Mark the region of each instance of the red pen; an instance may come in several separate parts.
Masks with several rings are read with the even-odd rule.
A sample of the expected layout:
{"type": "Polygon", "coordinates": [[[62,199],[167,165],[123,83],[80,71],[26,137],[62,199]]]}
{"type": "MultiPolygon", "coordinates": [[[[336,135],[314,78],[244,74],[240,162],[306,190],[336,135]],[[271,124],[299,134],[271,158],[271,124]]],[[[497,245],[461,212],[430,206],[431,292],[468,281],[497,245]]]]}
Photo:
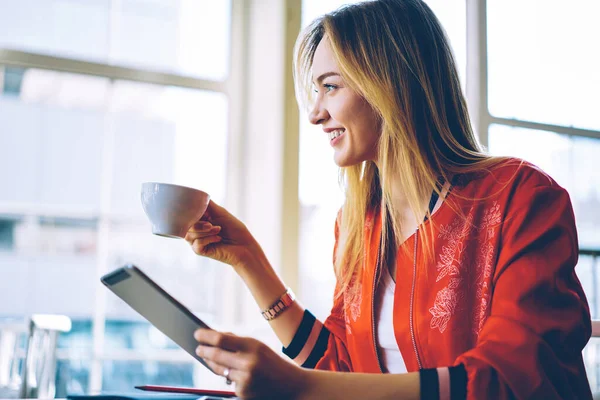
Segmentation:
{"type": "Polygon", "coordinates": [[[195,388],[183,387],[162,386],[158,385],[144,385],[140,386],[135,386],[135,388],[140,390],[147,391],[163,392],[178,393],[183,393],[199,395],[212,396],[218,396],[232,398],[236,397],[235,393],[231,391],[227,391],[195,388]]]}

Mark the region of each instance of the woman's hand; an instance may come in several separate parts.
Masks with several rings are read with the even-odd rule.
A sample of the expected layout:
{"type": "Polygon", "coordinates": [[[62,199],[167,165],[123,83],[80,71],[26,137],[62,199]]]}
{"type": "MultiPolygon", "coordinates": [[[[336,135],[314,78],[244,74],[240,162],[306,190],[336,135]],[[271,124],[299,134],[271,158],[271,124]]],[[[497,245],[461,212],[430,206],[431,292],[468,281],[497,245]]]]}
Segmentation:
{"type": "Polygon", "coordinates": [[[185,240],[191,244],[193,250],[196,254],[208,257],[235,267],[239,267],[251,262],[261,261],[266,258],[260,246],[243,223],[222,207],[211,200],[205,213],[198,222],[193,225],[186,235],[185,240]]]}
{"type": "Polygon", "coordinates": [[[265,344],[252,338],[239,337],[229,333],[223,333],[208,329],[198,329],[193,336],[201,343],[196,349],[196,354],[206,361],[216,374],[225,376],[235,384],[236,395],[242,398],[277,399],[293,399],[300,396],[300,391],[305,388],[305,379],[306,371],[279,356],[265,344]]]}

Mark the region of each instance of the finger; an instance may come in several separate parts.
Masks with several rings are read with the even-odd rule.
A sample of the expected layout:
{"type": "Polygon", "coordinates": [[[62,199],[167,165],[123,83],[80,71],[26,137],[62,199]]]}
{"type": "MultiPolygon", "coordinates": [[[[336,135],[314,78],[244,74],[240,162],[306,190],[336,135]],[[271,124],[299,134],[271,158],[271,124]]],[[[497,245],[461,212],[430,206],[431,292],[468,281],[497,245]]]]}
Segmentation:
{"type": "Polygon", "coordinates": [[[235,335],[230,333],[225,333],[210,329],[201,329],[194,331],[194,338],[202,344],[220,348],[231,351],[244,351],[247,347],[246,343],[247,339],[235,335]]]}
{"type": "Polygon", "coordinates": [[[206,231],[210,230],[213,226],[211,222],[200,220],[190,227],[189,231],[199,232],[206,231]]]}
{"type": "Polygon", "coordinates": [[[225,369],[229,367],[229,372],[228,379],[237,384],[242,377],[243,374],[239,371],[233,368],[211,361],[206,361],[209,366],[215,374],[225,377],[225,369]]]}
{"type": "Polygon", "coordinates": [[[221,236],[207,236],[209,237],[199,238],[194,240],[191,245],[194,252],[199,255],[207,253],[207,246],[212,244],[221,242],[222,238],[221,236]]]}
{"type": "Polygon", "coordinates": [[[218,347],[200,345],[197,346],[195,351],[197,355],[206,361],[211,362],[234,369],[243,369],[246,364],[244,361],[244,357],[241,353],[229,351],[218,347]]]}
{"type": "Polygon", "coordinates": [[[215,226],[208,230],[204,230],[196,231],[191,229],[187,232],[186,236],[186,240],[188,238],[192,241],[201,238],[218,234],[221,230],[222,228],[219,226],[215,226]]]}
{"type": "Polygon", "coordinates": [[[189,229],[184,238],[188,243],[192,244],[194,240],[204,237],[218,234],[221,230],[221,226],[213,226],[211,225],[207,228],[201,228],[199,229],[192,227],[189,229]]]}

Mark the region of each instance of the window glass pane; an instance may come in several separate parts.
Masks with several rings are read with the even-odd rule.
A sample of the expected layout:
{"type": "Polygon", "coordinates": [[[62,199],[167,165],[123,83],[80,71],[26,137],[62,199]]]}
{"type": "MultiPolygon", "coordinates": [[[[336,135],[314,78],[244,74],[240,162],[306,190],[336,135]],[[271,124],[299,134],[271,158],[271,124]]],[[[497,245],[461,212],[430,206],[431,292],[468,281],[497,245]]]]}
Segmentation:
{"type": "Polygon", "coordinates": [[[12,209],[21,209],[26,206],[54,213],[98,215],[100,205],[101,182],[108,177],[107,184],[111,188],[110,209],[112,214],[143,217],[139,197],[140,184],[145,180],[172,182],[204,189],[217,199],[223,198],[225,184],[225,155],[227,124],[227,100],[225,94],[121,81],[111,84],[108,79],[33,69],[22,70],[18,86],[0,97],[0,176],[4,185],[0,195],[0,203],[12,209]],[[19,166],[19,175],[11,173],[15,166],[19,166]]]}
{"type": "Polygon", "coordinates": [[[57,346],[58,349],[69,349],[69,354],[74,355],[82,355],[89,354],[89,350],[91,350],[93,346],[92,335],[92,320],[89,318],[71,318],[71,331],[62,333],[59,336],[57,346]]]}
{"type": "Polygon", "coordinates": [[[96,283],[91,278],[95,276],[96,261],[95,246],[96,245],[94,228],[80,226],[81,220],[71,219],[68,224],[56,225],[35,217],[27,217],[15,227],[13,251],[0,253],[0,316],[28,316],[33,313],[51,313],[64,314],[74,317],[91,316],[94,304],[94,290],[96,283]]]}
{"type": "Polygon", "coordinates": [[[223,198],[225,190],[225,178],[227,134],[227,99],[225,94],[121,81],[117,81],[112,88],[110,106],[112,119],[110,128],[114,134],[113,172],[111,195],[111,213],[125,217],[137,217],[146,220],[140,205],[140,195],[141,183],[145,181],[161,181],[195,187],[207,192],[217,201],[223,198]]]}
{"type": "Polygon", "coordinates": [[[600,168],[590,167],[598,164],[597,160],[600,153],[600,140],[581,137],[570,137],[552,132],[515,128],[499,125],[491,125],[489,132],[489,146],[492,153],[498,155],[509,155],[522,158],[535,164],[552,176],[555,180],[569,192],[575,213],[578,231],[580,246],[586,248],[600,248],[600,198],[600,168]]]}
{"type": "Polygon", "coordinates": [[[466,83],[466,0],[425,0],[437,17],[445,30],[454,54],[460,79],[464,90],[466,83]]]}
{"type": "Polygon", "coordinates": [[[10,205],[10,209],[20,211],[35,205],[39,209],[52,209],[54,214],[83,215],[96,213],[99,207],[101,168],[102,150],[102,138],[105,122],[102,108],[107,101],[109,86],[108,79],[33,69],[13,69],[0,72],[4,76],[13,76],[11,89],[0,94],[0,180],[4,185],[0,193],[0,203],[10,205]],[[13,173],[15,168],[19,170],[18,174],[13,173]]]}
{"type": "Polygon", "coordinates": [[[316,18],[324,14],[332,11],[344,5],[358,3],[362,1],[358,0],[303,0],[302,5],[302,26],[306,26],[310,23],[316,18]]]}
{"type": "Polygon", "coordinates": [[[109,42],[110,10],[111,0],[91,0],[87,1],[53,0],[40,2],[36,0],[23,0],[18,2],[10,1],[2,1],[2,12],[0,12],[0,46],[13,49],[82,58],[97,61],[107,57],[109,52],[109,42]],[[85,35],[80,34],[85,31],[85,35]]]}
{"type": "Polygon", "coordinates": [[[0,16],[0,47],[120,65],[153,69],[220,80],[226,76],[228,71],[231,5],[229,0],[213,1],[207,0],[48,0],[41,2],[37,0],[2,1],[0,16]]]}
{"type": "MultiPolygon", "coordinates": [[[[224,267],[194,254],[185,241],[154,236],[140,204],[141,183],[145,181],[160,181],[196,187],[206,191],[219,203],[225,196],[228,98],[220,93],[151,85],[42,70],[6,68],[0,71],[11,83],[0,93],[0,178],[3,184],[0,194],[0,278],[0,316],[28,316],[33,313],[67,314],[73,321],[72,331],[60,337],[59,346],[70,357],[78,357],[93,346],[93,317],[99,298],[106,302],[105,344],[109,350],[176,349],[174,345],[99,283],[98,276],[124,264],[134,263],[147,272],[177,298],[208,322],[215,321],[218,271],[224,267]]],[[[66,372],[76,368],[68,363],[66,372]]]]}
{"type": "MultiPolygon", "coordinates": [[[[334,277],[332,263],[334,239],[334,226],[336,215],[343,202],[343,193],[338,184],[338,169],[333,160],[333,155],[328,139],[319,126],[314,126],[309,123],[306,114],[301,114],[300,133],[300,156],[299,197],[301,209],[300,222],[300,241],[299,245],[300,283],[302,292],[312,294],[302,298],[303,304],[319,317],[326,317],[330,310],[333,298],[334,277]]],[[[444,1],[438,0],[427,1],[446,29],[454,49],[460,72],[463,78],[466,64],[466,32],[465,21],[466,17],[465,4],[463,0],[444,1]]],[[[302,26],[306,26],[315,18],[340,6],[352,2],[340,0],[303,0],[302,26]]]]}
{"type": "Polygon", "coordinates": [[[575,0],[567,2],[558,0],[544,1],[492,0],[487,2],[488,20],[489,104],[490,112],[495,116],[600,130],[600,115],[598,111],[598,94],[600,90],[600,52],[596,51],[600,28],[597,20],[600,13],[600,3],[596,0],[575,0]]]}

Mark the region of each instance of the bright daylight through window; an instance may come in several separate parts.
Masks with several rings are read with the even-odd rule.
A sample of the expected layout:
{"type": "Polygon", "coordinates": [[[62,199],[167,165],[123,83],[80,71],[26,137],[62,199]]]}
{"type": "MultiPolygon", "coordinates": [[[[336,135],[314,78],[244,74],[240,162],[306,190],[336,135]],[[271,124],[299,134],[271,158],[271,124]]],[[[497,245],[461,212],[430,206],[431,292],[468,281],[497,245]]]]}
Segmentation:
{"type": "Polygon", "coordinates": [[[38,64],[38,68],[22,65],[0,65],[0,277],[0,318],[17,320],[35,313],[56,313],[70,316],[73,328],[59,338],[56,397],[86,392],[131,390],[131,381],[192,386],[203,374],[212,375],[128,307],[99,284],[99,276],[126,263],[136,263],[198,314],[216,321],[215,308],[219,293],[215,290],[219,265],[191,253],[183,241],[166,240],[152,235],[140,203],[140,188],[143,181],[162,181],[202,188],[220,202],[225,194],[228,111],[228,98],[218,86],[228,75],[231,4],[227,1],[136,1],[132,0],[50,1],[25,0],[0,5],[0,49],[8,49],[14,57],[38,64]],[[129,68],[132,76],[138,71],[151,70],[170,74],[163,84],[116,79],[113,66],[129,68]],[[75,65],[81,74],[53,70],[44,61],[68,70],[75,65]],[[50,61],[46,56],[61,57],[61,62],[50,61]],[[211,170],[212,174],[197,174],[199,169],[211,170]],[[212,87],[219,90],[200,90],[193,87],[212,87]]]}

